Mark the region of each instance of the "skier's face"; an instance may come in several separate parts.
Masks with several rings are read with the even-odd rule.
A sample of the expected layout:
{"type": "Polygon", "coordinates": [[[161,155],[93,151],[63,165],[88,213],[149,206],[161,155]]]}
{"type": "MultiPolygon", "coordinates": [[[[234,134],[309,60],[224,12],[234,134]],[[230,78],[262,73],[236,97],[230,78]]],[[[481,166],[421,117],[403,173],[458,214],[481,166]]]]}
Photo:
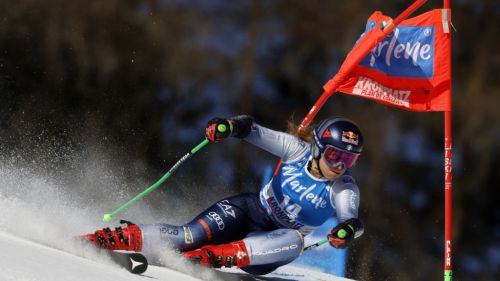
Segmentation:
{"type": "Polygon", "coordinates": [[[339,165],[336,167],[331,167],[327,164],[323,158],[322,156],[319,161],[319,167],[325,178],[326,178],[331,181],[333,181],[345,173],[346,169],[345,165],[339,165]]]}

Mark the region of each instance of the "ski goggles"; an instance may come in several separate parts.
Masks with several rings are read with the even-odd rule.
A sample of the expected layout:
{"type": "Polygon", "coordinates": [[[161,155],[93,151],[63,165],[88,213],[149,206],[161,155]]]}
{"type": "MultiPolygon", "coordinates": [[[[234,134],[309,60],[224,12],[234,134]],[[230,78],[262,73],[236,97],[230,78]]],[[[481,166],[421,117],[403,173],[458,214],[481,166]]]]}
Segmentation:
{"type": "Polygon", "coordinates": [[[343,168],[352,168],[355,164],[359,156],[359,153],[355,153],[343,151],[335,148],[333,146],[327,145],[323,153],[322,152],[322,157],[329,167],[334,168],[339,168],[343,165],[343,168]]]}

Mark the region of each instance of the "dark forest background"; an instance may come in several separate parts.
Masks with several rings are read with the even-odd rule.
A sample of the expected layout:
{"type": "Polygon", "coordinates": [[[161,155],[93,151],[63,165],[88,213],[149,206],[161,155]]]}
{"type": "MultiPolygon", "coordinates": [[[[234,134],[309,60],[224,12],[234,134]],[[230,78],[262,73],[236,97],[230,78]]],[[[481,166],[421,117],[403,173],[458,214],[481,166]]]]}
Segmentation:
{"type": "MultiPolygon", "coordinates": [[[[279,130],[286,130],[287,121],[292,115],[299,123],[322,92],[322,85],[333,75],[364,28],[366,19],[376,9],[394,17],[412,2],[403,0],[299,1],[257,1],[131,0],[123,1],[1,0],[0,5],[0,154],[3,159],[62,174],[73,174],[69,160],[103,150],[131,181],[138,178],[153,183],[178,159],[202,140],[207,121],[214,116],[226,117],[242,114],[252,114],[260,124],[279,130]]],[[[343,115],[356,121],[364,131],[366,142],[364,153],[353,172],[361,189],[360,217],[366,222],[366,233],[349,250],[348,277],[361,280],[439,280],[443,273],[443,213],[444,202],[443,113],[420,113],[408,112],[338,93],[329,100],[316,119],[334,115],[343,115]]],[[[454,280],[500,280],[500,210],[497,206],[500,127],[499,95],[500,89],[500,24],[500,3],[496,1],[452,0],[453,42],[453,108],[454,280]]],[[[160,191],[150,200],[151,208],[168,209],[161,199],[186,190],[183,185],[197,186],[196,194],[185,195],[189,200],[174,206],[191,211],[197,203],[207,206],[206,198],[214,199],[244,191],[258,191],[265,167],[275,165],[278,159],[239,140],[228,140],[207,147],[181,167],[172,179],[170,189],[160,191]]],[[[430,1],[417,12],[442,7],[442,1],[430,1]]],[[[131,186],[131,192],[137,192],[148,186],[131,186]]]]}

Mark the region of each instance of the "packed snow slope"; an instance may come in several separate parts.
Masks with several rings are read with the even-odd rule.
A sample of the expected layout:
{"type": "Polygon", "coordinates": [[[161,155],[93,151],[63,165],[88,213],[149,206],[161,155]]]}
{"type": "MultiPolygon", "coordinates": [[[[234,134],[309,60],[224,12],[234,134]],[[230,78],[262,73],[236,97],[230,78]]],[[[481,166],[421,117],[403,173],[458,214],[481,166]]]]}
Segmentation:
{"type": "MultiPolygon", "coordinates": [[[[141,276],[131,274],[94,250],[73,239],[74,236],[92,232],[103,227],[119,225],[116,221],[110,224],[105,224],[100,220],[103,214],[110,211],[110,206],[118,206],[135,195],[137,191],[125,192],[127,186],[135,185],[147,187],[147,183],[135,182],[124,182],[126,171],[119,173],[105,165],[101,166],[97,163],[107,163],[101,159],[85,162],[79,156],[73,167],[64,167],[65,170],[49,169],[33,169],[33,165],[21,166],[14,159],[6,160],[0,158],[0,281],[44,281],[71,280],[75,281],[118,280],[177,280],[253,280],[236,269],[230,274],[223,274],[186,263],[175,253],[162,253],[162,267],[152,266],[141,276]]],[[[347,280],[304,267],[286,266],[273,273],[257,280],[347,280]]],[[[129,208],[122,218],[147,223],[165,220],[165,210],[158,212],[152,209],[148,200],[142,200],[129,208]]],[[[175,219],[183,220],[181,210],[176,213],[174,207],[168,213],[172,224],[175,219]]],[[[178,198],[173,197],[172,202],[162,202],[167,206],[172,206],[178,198]]]]}
{"type": "Polygon", "coordinates": [[[0,247],[2,251],[0,255],[0,280],[7,281],[65,281],[72,280],[76,281],[85,280],[121,280],[125,281],[140,280],[146,280],[151,279],[146,277],[152,277],[158,280],[196,281],[200,279],[170,269],[157,267],[150,267],[143,276],[136,275],[132,274],[116,265],[105,257],[96,255],[91,259],[81,257],[45,246],[19,238],[0,231],[0,247]]]}
{"type": "Polygon", "coordinates": [[[83,257],[45,246],[4,232],[0,232],[0,249],[2,249],[0,256],[0,281],[64,281],[71,280],[75,281],[116,280],[128,281],[143,280],[164,280],[187,281],[210,280],[278,280],[282,281],[293,280],[325,280],[337,281],[348,280],[323,273],[293,266],[286,266],[271,274],[254,279],[237,269],[228,270],[233,274],[218,274],[210,270],[198,268],[190,273],[184,273],[164,267],[149,266],[147,271],[142,275],[134,275],[121,268],[106,257],[96,254],[88,253],[83,257]]]}

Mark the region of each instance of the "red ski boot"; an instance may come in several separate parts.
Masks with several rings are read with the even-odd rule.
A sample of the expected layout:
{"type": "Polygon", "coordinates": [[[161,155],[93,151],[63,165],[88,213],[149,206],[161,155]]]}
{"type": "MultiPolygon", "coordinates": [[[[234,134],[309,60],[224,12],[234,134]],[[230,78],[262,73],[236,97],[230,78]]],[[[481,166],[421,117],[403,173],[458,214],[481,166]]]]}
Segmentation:
{"type": "Polygon", "coordinates": [[[120,224],[126,223],[127,227],[124,228],[120,227],[116,227],[113,231],[109,228],[105,228],[97,231],[93,234],[89,234],[82,236],[76,237],[80,240],[90,242],[97,247],[107,249],[112,251],[115,250],[124,250],[128,251],[141,252],[142,248],[142,233],[140,229],[137,225],[127,221],[121,220],[120,224]]]}
{"type": "Polygon", "coordinates": [[[219,268],[223,266],[228,267],[236,266],[240,268],[248,266],[250,262],[247,250],[245,245],[243,241],[239,240],[231,243],[220,245],[208,245],[204,246],[199,249],[183,253],[184,257],[201,265],[204,266],[219,268]]]}

